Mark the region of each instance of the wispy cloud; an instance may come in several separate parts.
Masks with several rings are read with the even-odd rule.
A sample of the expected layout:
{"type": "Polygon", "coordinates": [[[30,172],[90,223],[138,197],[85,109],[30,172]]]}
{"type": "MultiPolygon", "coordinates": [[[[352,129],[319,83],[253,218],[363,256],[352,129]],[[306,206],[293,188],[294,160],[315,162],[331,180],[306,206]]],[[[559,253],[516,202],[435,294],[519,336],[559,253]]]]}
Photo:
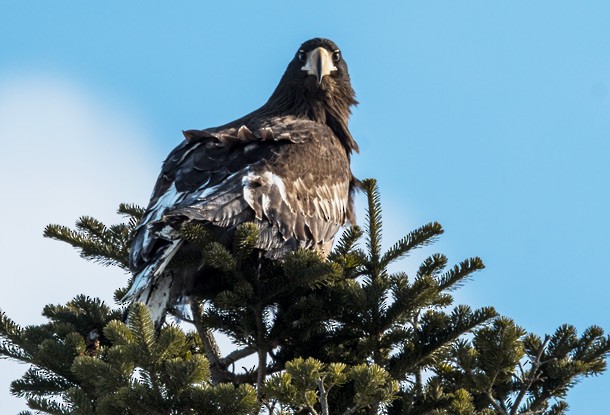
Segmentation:
{"type": "MultiPolygon", "coordinates": [[[[99,297],[111,303],[114,289],[125,284],[126,276],[121,270],[108,269],[83,261],[70,246],[42,238],[43,227],[50,222],[71,225],[81,215],[90,215],[112,224],[121,219],[114,213],[120,202],[146,203],[158,170],[158,164],[145,128],[130,119],[131,113],[93,92],[67,81],[45,76],[29,75],[0,80],[0,218],[0,261],[2,265],[0,299],[0,307],[21,324],[30,324],[42,321],[40,312],[46,303],[63,303],[80,293],[99,297]]],[[[22,400],[7,396],[9,383],[23,373],[25,367],[3,362],[0,372],[0,397],[2,413],[16,413],[25,406],[22,400]]]]}

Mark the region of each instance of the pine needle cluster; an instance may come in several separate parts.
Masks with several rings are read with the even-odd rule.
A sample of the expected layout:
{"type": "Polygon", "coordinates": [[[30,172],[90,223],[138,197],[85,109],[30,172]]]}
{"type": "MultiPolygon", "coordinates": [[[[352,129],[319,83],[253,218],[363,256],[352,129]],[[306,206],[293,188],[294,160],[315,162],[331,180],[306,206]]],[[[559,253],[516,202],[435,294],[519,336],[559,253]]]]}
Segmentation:
{"type": "MultiPolygon", "coordinates": [[[[279,260],[268,260],[255,248],[259,229],[253,224],[242,224],[236,229],[232,244],[222,244],[202,224],[188,223],[180,231],[192,248],[177,255],[172,266],[190,267],[204,276],[187,301],[176,305],[171,312],[180,325],[169,323],[156,330],[145,306],[136,303],[126,310],[119,301],[126,289],[116,290],[117,307],[111,308],[98,299],[79,296],[65,305],[48,305],[43,311],[45,324],[22,327],[0,311],[0,356],[29,364],[28,372],[11,384],[11,393],[24,398],[31,410],[48,414],[297,414],[332,415],[367,414],[551,415],[567,413],[566,393],[579,379],[604,372],[610,341],[599,326],[590,327],[579,337],[573,326],[563,325],[551,335],[539,336],[528,332],[490,307],[475,309],[454,303],[453,292],[485,266],[480,258],[468,258],[450,267],[444,254],[431,253],[413,273],[389,271],[390,265],[431,244],[444,232],[440,224],[430,223],[416,229],[383,252],[381,202],[375,180],[365,180],[364,185],[368,198],[368,212],[364,228],[348,227],[327,260],[310,251],[298,250],[279,260]],[[222,352],[215,340],[219,332],[230,338],[234,349],[222,352]],[[247,356],[256,356],[256,365],[248,369],[234,369],[247,356]]],[[[44,235],[74,245],[86,259],[127,269],[131,236],[144,211],[133,205],[121,205],[118,212],[128,218],[126,223],[108,226],[90,217],[79,218],[75,229],[49,224],[44,235]]]]}

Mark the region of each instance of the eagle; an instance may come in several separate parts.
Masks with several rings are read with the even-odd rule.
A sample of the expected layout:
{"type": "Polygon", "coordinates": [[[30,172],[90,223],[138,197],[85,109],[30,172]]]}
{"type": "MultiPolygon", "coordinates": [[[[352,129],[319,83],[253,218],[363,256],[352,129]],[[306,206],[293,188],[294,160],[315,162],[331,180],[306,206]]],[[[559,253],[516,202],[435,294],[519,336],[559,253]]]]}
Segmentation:
{"type": "Polygon", "coordinates": [[[187,275],[170,262],[175,254],[189,245],[178,232],[184,223],[200,223],[228,244],[237,226],[247,222],[255,223],[261,232],[256,247],[266,258],[279,259],[287,253],[300,248],[316,250],[324,258],[331,249],[335,235],[344,224],[354,222],[353,194],[361,184],[351,173],[350,160],[353,151],[358,152],[358,147],[348,128],[351,107],[357,104],[345,60],[336,44],[328,39],[316,38],[303,42],[290,62],[278,85],[266,103],[256,110],[232,122],[213,128],[183,131],[185,140],[172,151],[164,162],[141,222],[136,229],[130,250],[130,269],[133,275],[132,285],[123,298],[124,302],[142,302],[147,305],[156,324],[161,324],[169,307],[188,294],[194,279],[202,276],[187,275]]]}

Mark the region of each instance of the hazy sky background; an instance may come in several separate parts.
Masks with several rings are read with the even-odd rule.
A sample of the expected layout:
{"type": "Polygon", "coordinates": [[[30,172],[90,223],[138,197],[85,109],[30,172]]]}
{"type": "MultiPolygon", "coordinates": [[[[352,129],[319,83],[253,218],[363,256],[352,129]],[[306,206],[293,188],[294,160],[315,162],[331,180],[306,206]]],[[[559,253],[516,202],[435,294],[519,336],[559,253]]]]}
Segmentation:
{"type": "MultiPolygon", "coordinates": [[[[64,303],[81,292],[111,302],[113,289],[124,284],[126,276],[119,271],[84,262],[70,246],[41,238],[46,223],[71,224],[84,213],[114,224],[120,218],[113,213],[120,202],[146,203],[163,158],[181,139],[180,130],[220,125],[255,109],[266,101],[299,45],[311,37],[330,37],[342,48],[360,104],[349,125],[362,150],[352,163],[357,177],[377,177],[381,188],[387,244],[426,222],[440,221],[447,233],[424,253],[443,252],[455,263],[469,256],[481,256],[488,267],[457,293],[459,301],[476,307],[492,305],[528,330],[542,335],[569,321],[581,331],[593,323],[610,330],[609,278],[610,240],[610,96],[610,2],[499,1],[367,2],[345,1],[292,3],[276,1],[159,3],[145,6],[115,1],[99,3],[3,1],[0,14],[0,176],[3,202],[0,206],[0,260],[3,265],[0,308],[22,325],[43,322],[39,312],[46,303],[64,303]]],[[[572,414],[607,413],[606,395],[610,389],[610,374],[579,383],[568,396],[572,414]]],[[[8,393],[9,382],[19,377],[27,367],[0,361],[0,413],[15,414],[26,405],[8,393]]],[[[417,264],[406,260],[405,267],[412,270],[417,264]]]]}

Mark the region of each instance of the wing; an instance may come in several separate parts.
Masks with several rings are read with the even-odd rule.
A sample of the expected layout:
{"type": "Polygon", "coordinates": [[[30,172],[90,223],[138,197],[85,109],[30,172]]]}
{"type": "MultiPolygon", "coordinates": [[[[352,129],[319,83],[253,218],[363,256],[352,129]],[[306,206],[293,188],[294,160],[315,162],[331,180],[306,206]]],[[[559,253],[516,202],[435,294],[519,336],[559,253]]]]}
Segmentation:
{"type": "Polygon", "coordinates": [[[246,186],[244,194],[258,221],[266,225],[261,228],[261,246],[269,257],[279,257],[297,248],[314,248],[324,255],[328,254],[335,235],[341,226],[345,224],[350,205],[349,200],[351,174],[348,157],[342,145],[330,128],[323,124],[301,120],[284,120],[271,127],[301,137],[299,145],[283,146],[265,165],[258,165],[250,170],[244,181],[246,186]]]}
{"type": "Polygon", "coordinates": [[[172,152],[165,161],[143,220],[136,233],[130,252],[130,264],[134,277],[134,283],[125,299],[129,299],[155,280],[182,244],[177,229],[183,221],[200,221],[228,230],[243,222],[254,221],[261,229],[260,248],[266,251],[268,257],[278,257],[299,247],[328,250],[336,233],[345,222],[348,212],[351,174],[347,154],[330,128],[322,124],[290,117],[276,117],[257,124],[254,132],[244,126],[213,131],[185,131],[187,139],[172,152]]]}
{"type": "Polygon", "coordinates": [[[260,226],[261,234],[258,247],[264,250],[268,257],[277,258],[289,251],[299,248],[314,248],[327,255],[337,230],[346,222],[350,208],[350,184],[352,177],[347,154],[337,137],[326,125],[291,117],[271,118],[262,125],[262,129],[280,140],[271,145],[248,143],[243,151],[258,151],[258,155],[252,159],[246,168],[227,178],[224,188],[231,191],[213,191],[197,203],[188,203],[186,207],[175,211],[168,216],[183,216],[192,220],[203,221],[222,227],[230,227],[248,220],[253,220],[260,226]]]}

